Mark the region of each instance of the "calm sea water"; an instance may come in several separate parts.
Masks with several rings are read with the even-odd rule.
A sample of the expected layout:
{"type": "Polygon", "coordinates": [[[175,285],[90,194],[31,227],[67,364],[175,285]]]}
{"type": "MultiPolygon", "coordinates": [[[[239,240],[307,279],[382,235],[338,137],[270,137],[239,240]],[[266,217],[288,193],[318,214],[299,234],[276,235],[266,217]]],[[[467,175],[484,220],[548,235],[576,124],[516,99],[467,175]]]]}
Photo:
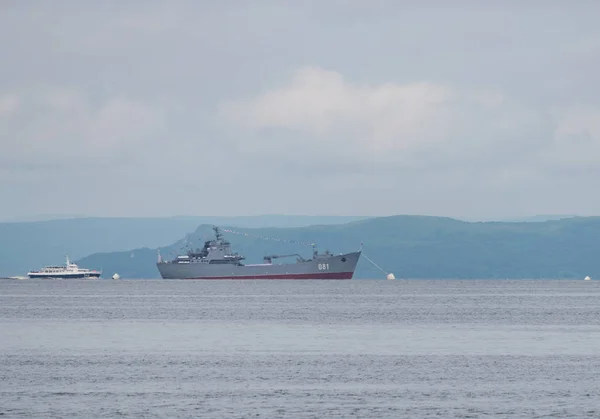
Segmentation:
{"type": "Polygon", "coordinates": [[[240,281],[0,281],[0,417],[94,418],[98,417],[309,418],[349,417],[394,418],[561,417],[600,417],[600,282],[588,281],[240,281]]]}

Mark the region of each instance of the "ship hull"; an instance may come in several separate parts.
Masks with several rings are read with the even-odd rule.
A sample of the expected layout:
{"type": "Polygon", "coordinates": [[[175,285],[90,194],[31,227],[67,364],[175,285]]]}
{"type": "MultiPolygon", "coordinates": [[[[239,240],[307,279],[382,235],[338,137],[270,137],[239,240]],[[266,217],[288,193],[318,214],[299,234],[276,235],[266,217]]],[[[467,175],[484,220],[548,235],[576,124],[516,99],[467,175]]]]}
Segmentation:
{"type": "Polygon", "coordinates": [[[217,264],[185,263],[158,263],[157,267],[163,279],[186,279],[209,280],[222,280],[226,279],[237,280],[347,280],[352,279],[361,252],[354,252],[345,254],[315,259],[309,261],[285,264],[265,264],[249,265],[217,264]]]}

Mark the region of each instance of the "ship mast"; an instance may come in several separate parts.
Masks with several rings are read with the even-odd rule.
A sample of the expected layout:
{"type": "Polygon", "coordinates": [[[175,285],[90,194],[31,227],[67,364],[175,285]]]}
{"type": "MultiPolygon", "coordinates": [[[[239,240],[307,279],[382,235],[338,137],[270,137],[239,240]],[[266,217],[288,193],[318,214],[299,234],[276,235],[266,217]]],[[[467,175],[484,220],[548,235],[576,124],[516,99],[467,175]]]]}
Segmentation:
{"type": "Polygon", "coordinates": [[[213,226],[213,230],[215,231],[215,234],[217,241],[221,240],[222,236],[222,234],[218,226],[213,226]]]}

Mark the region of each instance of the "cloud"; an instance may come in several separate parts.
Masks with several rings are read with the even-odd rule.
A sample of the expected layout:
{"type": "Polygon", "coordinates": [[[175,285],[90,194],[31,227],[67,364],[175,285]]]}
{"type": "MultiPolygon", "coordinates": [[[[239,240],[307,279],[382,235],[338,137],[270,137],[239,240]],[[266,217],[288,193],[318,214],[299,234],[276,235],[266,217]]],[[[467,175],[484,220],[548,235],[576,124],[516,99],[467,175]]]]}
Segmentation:
{"type": "Polygon", "coordinates": [[[17,95],[11,95],[7,94],[3,96],[0,96],[0,118],[6,118],[12,115],[18,109],[19,105],[19,99],[17,95]]]}
{"type": "Polygon", "coordinates": [[[1,159],[4,165],[13,165],[17,167],[74,167],[104,165],[109,165],[114,162],[121,162],[143,149],[150,146],[157,140],[157,136],[164,131],[164,115],[161,108],[124,97],[114,97],[95,105],[84,95],[76,90],[65,88],[42,89],[34,93],[25,93],[0,99],[0,135],[3,139],[3,153],[1,159]]]}
{"type": "Polygon", "coordinates": [[[0,47],[4,54],[0,74],[0,197],[23,206],[0,209],[5,212],[39,212],[40,195],[48,203],[45,212],[64,212],[64,201],[54,198],[55,185],[71,185],[81,198],[66,211],[99,214],[269,212],[391,213],[404,212],[450,214],[513,212],[518,201],[523,212],[577,212],[570,203],[586,199],[588,211],[600,209],[600,198],[594,203],[587,197],[599,170],[600,39],[596,16],[600,6],[592,1],[575,4],[498,2],[492,6],[466,3],[437,8],[388,0],[365,1],[240,2],[235,9],[223,2],[176,1],[78,3],[67,0],[3,3],[0,7],[0,47]]]}
{"type": "Polygon", "coordinates": [[[558,123],[554,135],[552,145],[544,155],[544,162],[552,168],[563,169],[575,171],[590,169],[600,169],[600,108],[583,108],[577,107],[560,112],[557,117],[558,123]]]}
{"type": "MultiPolygon", "coordinates": [[[[550,114],[538,109],[529,109],[496,91],[458,89],[451,86],[426,82],[367,84],[352,83],[337,72],[313,66],[297,69],[290,81],[249,99],[241,99],[222,103],[219,110],[221,117],[243,129],[256,132],[272,129],[282,129],[295,134],[287,136],[281,131],[277,153],[287,148],[292,154],[304,150],[303,156],[339,156],[358,164],[376,161],[383,167],[409,167],[433,170],[440,167],[467,165],[474,167],[511,164],[536,155],[543,147],[552,134],[553,124],[550,114]]],[[[265,147],[260,147],[260,153],[265,153],[265,147]]]]}

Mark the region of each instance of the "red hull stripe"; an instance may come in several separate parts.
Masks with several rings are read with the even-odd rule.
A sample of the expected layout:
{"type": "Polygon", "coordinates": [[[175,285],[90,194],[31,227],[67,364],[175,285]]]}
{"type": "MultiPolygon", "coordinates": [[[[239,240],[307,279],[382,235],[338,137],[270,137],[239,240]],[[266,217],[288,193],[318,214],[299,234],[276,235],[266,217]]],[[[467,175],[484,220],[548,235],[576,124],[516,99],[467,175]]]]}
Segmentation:
{"type": "Polygon", "coordinates": [[[187,279],[198,279],[202,280],[215,279],[213,280],[226,279],[238,280],[249,279],[283,279],[287,280],[292,279],[340,279],[338,280],[347,279],[351,279],[353,275],[353,272],[336,272],[334,273],[318,273],[296,274],[281,274],[265,275],[243,276],[223,277],[225,276],[210,277],[184,278],[187,279]]]}

